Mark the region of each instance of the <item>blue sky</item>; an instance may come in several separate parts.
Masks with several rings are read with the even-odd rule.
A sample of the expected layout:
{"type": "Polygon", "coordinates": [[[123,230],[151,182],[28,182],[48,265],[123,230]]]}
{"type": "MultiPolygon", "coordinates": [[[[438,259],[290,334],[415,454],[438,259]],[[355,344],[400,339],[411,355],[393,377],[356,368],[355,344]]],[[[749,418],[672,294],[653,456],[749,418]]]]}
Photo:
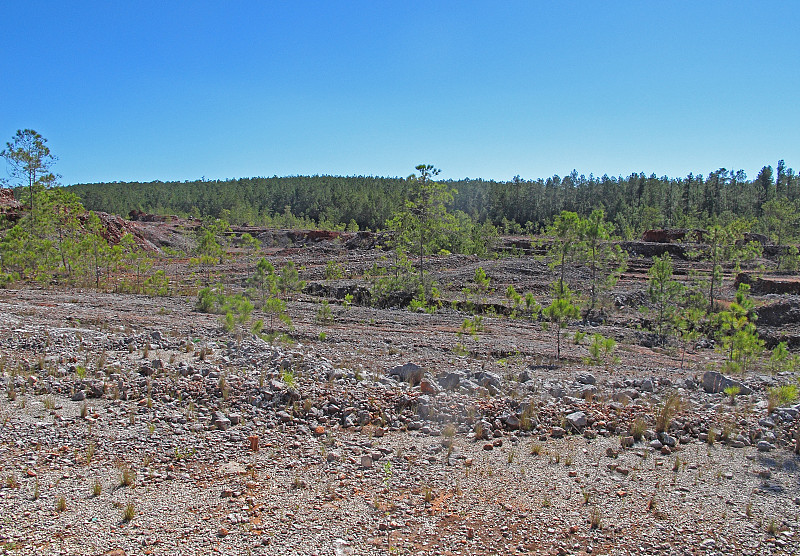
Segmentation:
{"type": "Polygon", "coordinates": [[[47,137],[64,184],[83,182],[171,180],[305,174],[407,176],[419,162],[435,164],[446,178],[479,177],[488,179],[535,178],[571,172],[622,175],[640,171],[673,177],[725,168],[744,169],[752,179],[762,166],[784,158],[788,166],[800,167],[800,42],[797,38],[800,2],[429,1],[137,2],[27,2],[5,2],[0,15],[0,141],[9,141],[18,128],[33,128],[47,137]]]}

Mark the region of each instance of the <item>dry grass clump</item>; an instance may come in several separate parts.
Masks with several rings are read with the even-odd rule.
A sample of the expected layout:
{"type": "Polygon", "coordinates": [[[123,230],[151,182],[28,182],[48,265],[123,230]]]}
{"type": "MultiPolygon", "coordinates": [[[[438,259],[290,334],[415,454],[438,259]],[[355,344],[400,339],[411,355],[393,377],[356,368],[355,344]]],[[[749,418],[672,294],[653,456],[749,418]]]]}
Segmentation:
{"type": "Polygon", "coordinates": [[[130,522],[134,518],[135,514],[135,507],[133,503],[128,503],[123,513],[123,522],[130,522]]]}
{"type": "Polygon", "coordinates": [[[630,433],[636,442],[642,441],[646,427],[646,423],[641,417],[637,417],[631,425],[630,428],[630,433]]]}
{"type": "Polygon", "coordinates": [[[677,391],[671,391],[666,396],[664,400],[657,410],[656,415],[656,432],[666,432],[668,429],[675,415],[683,408],[684,402],[680,395],[677,391]]]}
{"type": "Polygon", "coordinates": [[[136,473],[128,466],[123,466],[120,471],[120,486],[130,486],[134,484],[136,479],[136,473]]]}

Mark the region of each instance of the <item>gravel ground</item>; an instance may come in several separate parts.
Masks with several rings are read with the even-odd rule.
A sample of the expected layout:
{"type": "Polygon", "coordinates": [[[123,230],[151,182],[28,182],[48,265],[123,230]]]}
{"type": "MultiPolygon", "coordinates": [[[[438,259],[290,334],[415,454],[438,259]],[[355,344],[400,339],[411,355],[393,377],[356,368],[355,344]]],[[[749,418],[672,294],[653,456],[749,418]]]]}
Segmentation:
{"type": "MultiPolygon", "coordinates": [[[[478,339],[456,334],[465,315],[449,308],[431,315],[395,310],[335,306],[335,324],[323,327],[313,321],[318,304],[303,295],[289,305],[295,327],[291,341],[268,343],[248,335],[238,338],[221,332],[216,316],[192,312],[193,298],[161,298],[76,291],[27,289],[0,291],[0,554],[800,554],[800,458],[793,452],[798,406],[767,412],[766,388],[795,379],[793,375],[739,377],[753,393],[739,395],[732,405],[723,394],[703,391],[703,374],[719,357],[713,350],[697,348],[679,368],[676,353],[640,346],[621,324],[632,317],[623,313],[593,330],[620,337],[619,364],[586,367],[586,345],[565,344],[565,361],[551,366],[552,336],[529,322],[489,316],[478,339]],[[655,433],[655,413],[673,391],[684,401],[665,436],[655,433]],[[397,381],[388,371],[407,362],[418,363],[423,380],[397,381]],[[628,436],[637,418],[643,423],[643,439],[628,436]]],[[[469,274],[475,261],[459,259],[469,274]]]]}

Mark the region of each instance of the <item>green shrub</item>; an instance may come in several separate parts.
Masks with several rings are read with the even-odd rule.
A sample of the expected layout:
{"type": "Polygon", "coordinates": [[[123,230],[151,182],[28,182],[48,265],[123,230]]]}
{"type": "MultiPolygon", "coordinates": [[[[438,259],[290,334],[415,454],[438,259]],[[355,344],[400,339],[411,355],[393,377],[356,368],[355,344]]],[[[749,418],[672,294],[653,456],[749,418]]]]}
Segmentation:
{"type": "Polygon", "coordinates": [[[318,308],[316,313],[315,320],[318,324],[327,325],[333,323],[334,318],[333,315],[332,310],[328,301],[324,300],[318,308]]]}
{"type": "Polygon", "coordinates": [[[784,406],[792,403],[798,399],[798,386],[794,384],[788,384],[783,386],[771,388],[769,391],[769,395],[776,401],[778,406],[784,406]]]}

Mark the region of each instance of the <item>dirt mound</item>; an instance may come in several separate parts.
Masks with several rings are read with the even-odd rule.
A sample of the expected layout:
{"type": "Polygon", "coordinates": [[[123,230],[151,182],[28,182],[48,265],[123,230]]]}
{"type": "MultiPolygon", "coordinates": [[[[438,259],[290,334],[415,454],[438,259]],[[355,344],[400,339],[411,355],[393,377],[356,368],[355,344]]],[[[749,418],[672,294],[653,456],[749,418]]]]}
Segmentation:
{"type": "Polygon", "coordinates": [[[0,214],[9,220],[14,221],[18,219],[20,215],[21,203],[15,199],[12,189],[0,188],[0,214]]]}
{"type": "Polygon", "coordinates": [[[777,276],[769,276],[755,277],[746,273],[741,273],[736,277],[735,284],[736,288],[741,283],[749,284],[751,287],[751,293],[755,295],[776,294],[800,294],[800,278],[795,275],[777,276]]]}
{"type": "Polygon", "coordinates": [[[800,323],[800,300],[794,299],[782,301],[761,307],[755,310],[758,317],[757,321],[758,325],[771,326],[781,326],[793,323],[800,323]]]}
{"type": "Polygon", "coordinates": [[[685,241],[699,243],[704,243],[705,230],[696,229],[692,230],[686,229],[652,229],[644,232],[640,241],[655,243],[673,243],[685,241]]]}
{"type": "Polygon", "coordinates": [[[132,209],[129,214],[129,221],[148,222],[172,222],[182,220],[177,215],[162,215],[146,213],[137,209],[132,209]]]}
{"type": "MultiPolygon", "coordinates": [[[[135,224],[122,218],[118,215],[114,215],[102,212],[95,212],[102,224],[103,230],[101,233],[108,242],[113,245],[118,245],[123,236],[130,233],[134,238],[137,245],[144,250],[151,252],[158,252],[159,248],[152,242],[143,235],[141,229],[135,224]]],[[[81,224],[85,226],[88,215],[87,213],[79,217],[81,224]]]]}
{"type": "Polygon", "coordinates": [[[663,256],[664,253],[669,253],[672,257],[685,260],[689,258],[683,245],[665,242],[626,241],[620,243],[621,248],[629,254],[635,256],[639,256],[651,258],[655,256],[663,256]]]}

